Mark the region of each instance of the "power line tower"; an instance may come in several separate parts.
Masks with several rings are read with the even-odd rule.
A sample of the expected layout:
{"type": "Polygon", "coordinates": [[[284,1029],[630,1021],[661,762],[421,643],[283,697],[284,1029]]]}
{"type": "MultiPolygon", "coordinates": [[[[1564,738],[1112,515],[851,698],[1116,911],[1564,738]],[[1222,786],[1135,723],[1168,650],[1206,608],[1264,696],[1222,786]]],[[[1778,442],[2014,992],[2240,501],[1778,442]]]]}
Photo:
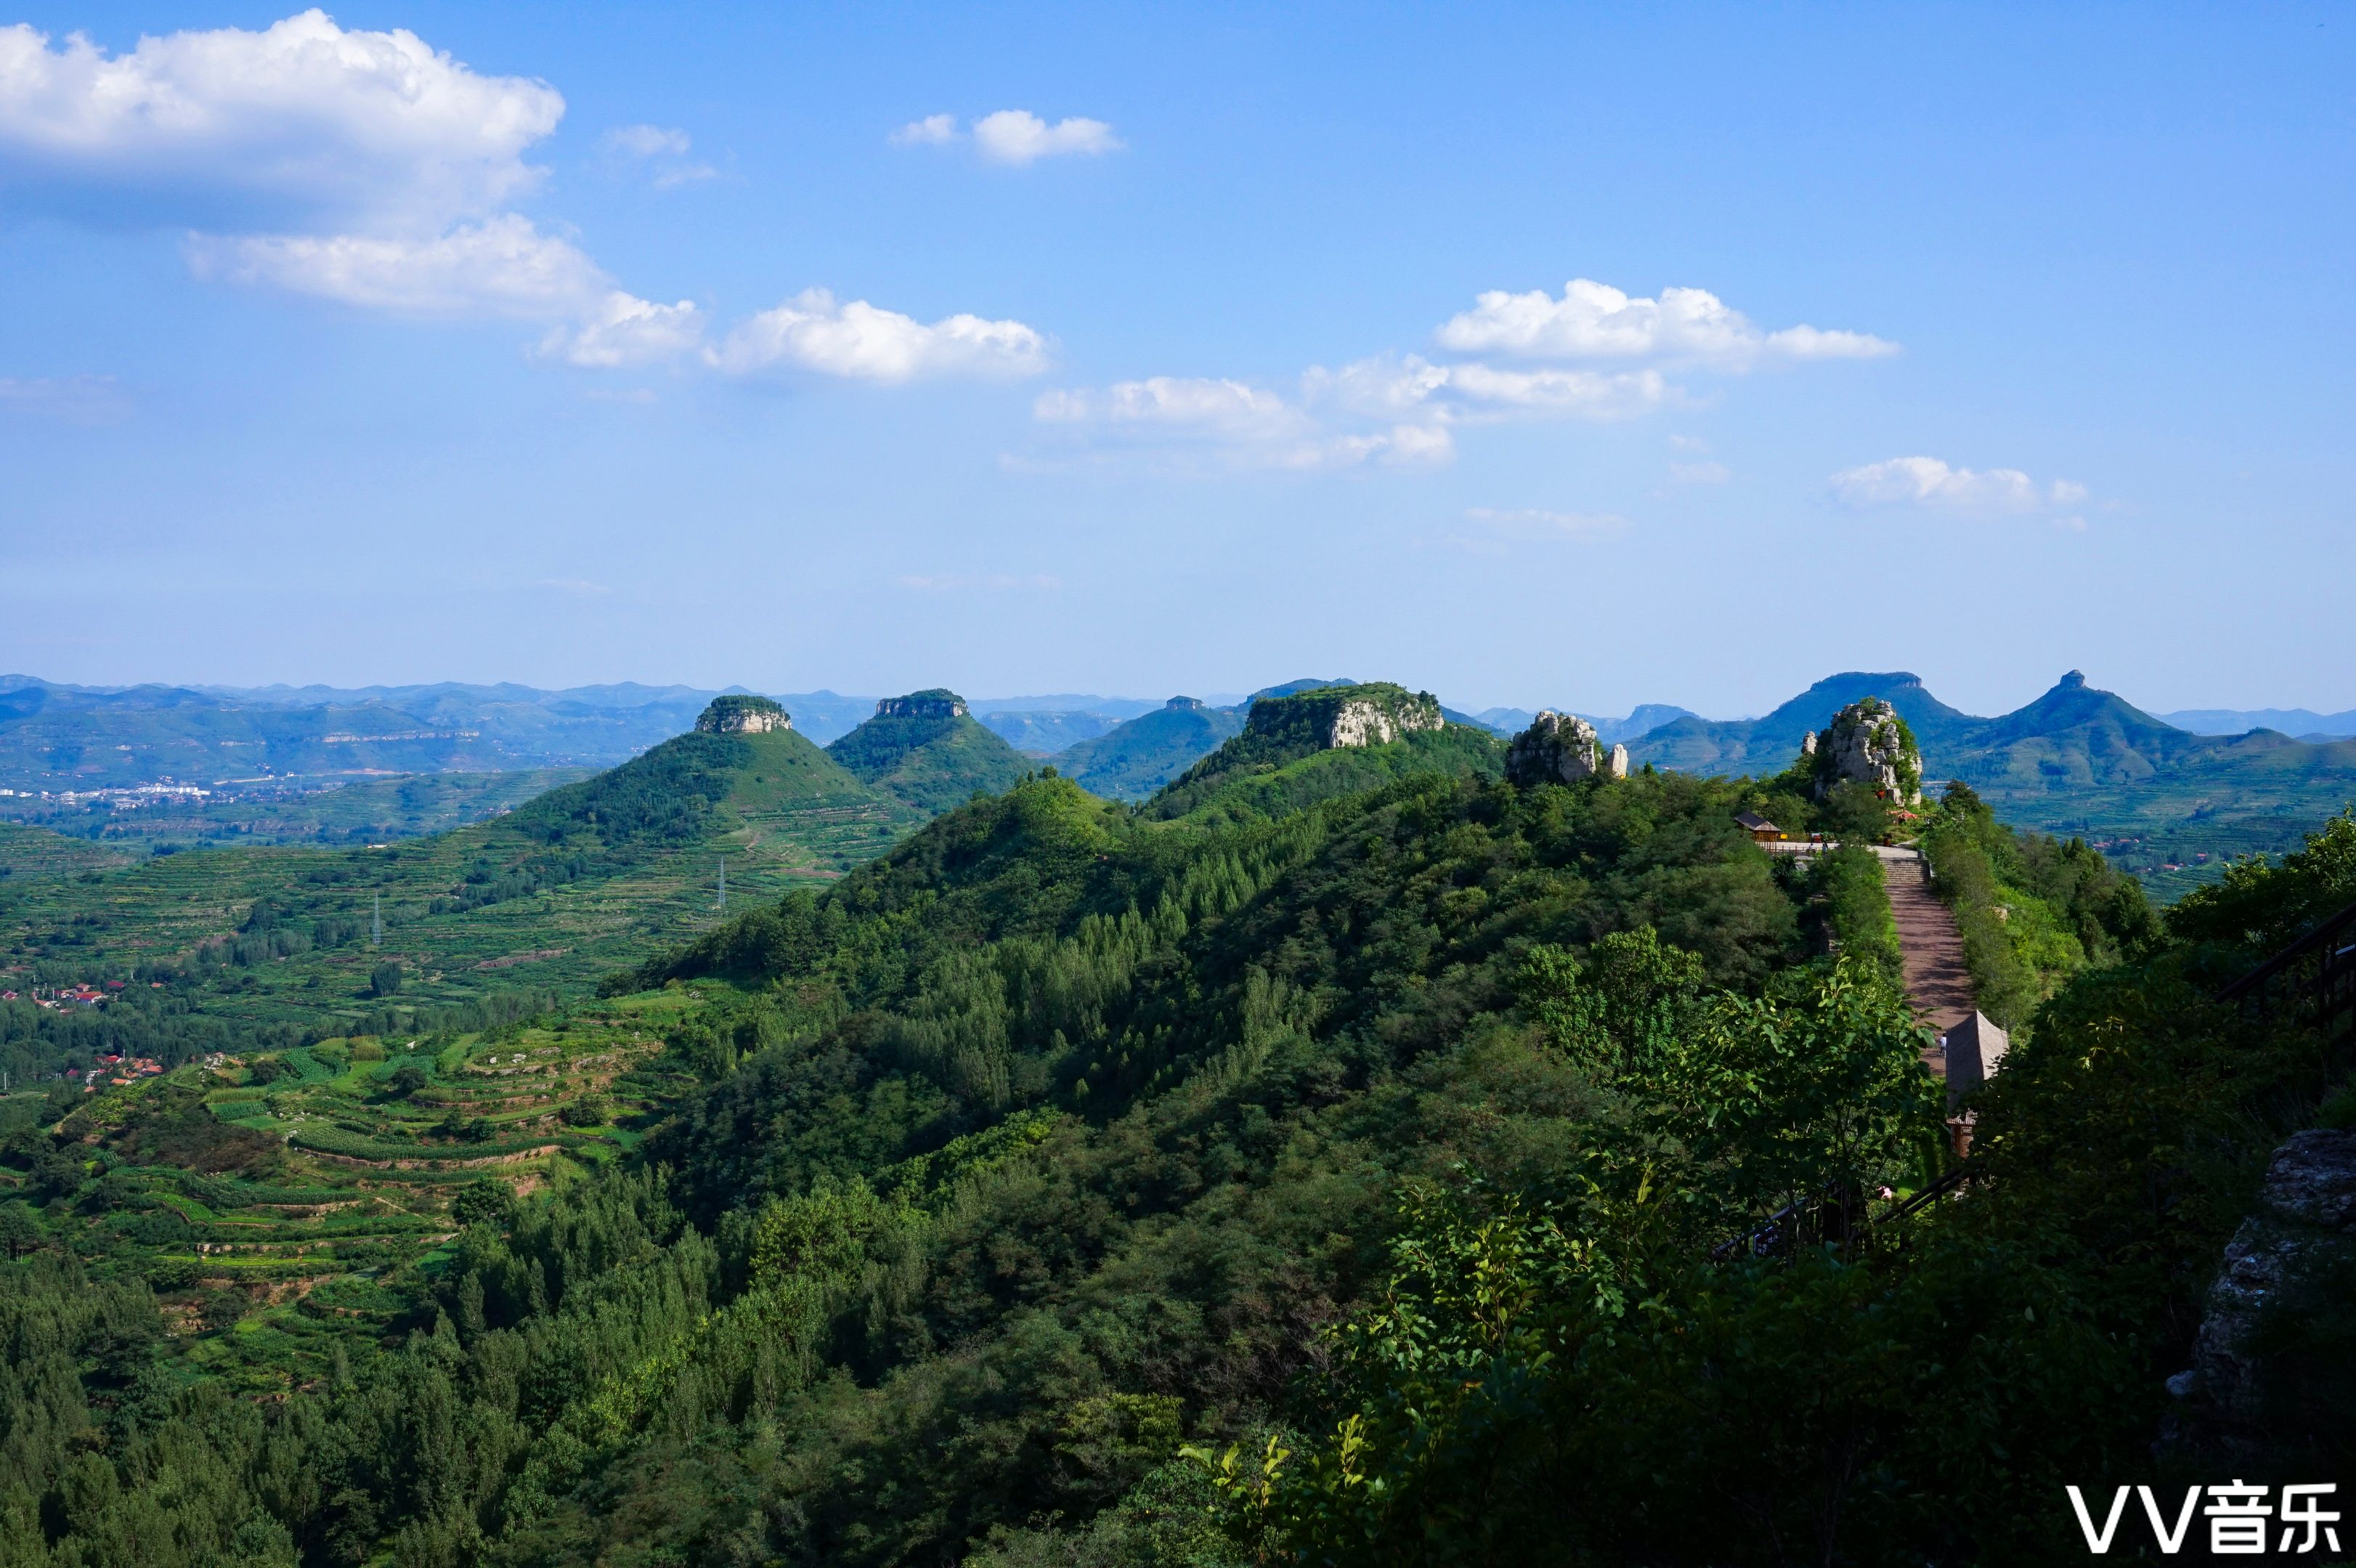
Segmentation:
{"type": "Polygon", "coordinates": [[[381,896],[380,892],[374,895],[370,944],[372,948],[380,948],[382,940],[381,906],[381,896]]]}

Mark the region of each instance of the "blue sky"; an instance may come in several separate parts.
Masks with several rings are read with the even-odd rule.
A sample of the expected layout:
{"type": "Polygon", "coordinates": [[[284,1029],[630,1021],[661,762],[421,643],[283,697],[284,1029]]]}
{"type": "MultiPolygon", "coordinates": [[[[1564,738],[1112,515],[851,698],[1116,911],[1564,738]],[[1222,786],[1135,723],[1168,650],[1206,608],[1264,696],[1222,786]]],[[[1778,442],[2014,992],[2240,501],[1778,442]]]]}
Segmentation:
{"type": "Polygon", "coordinates": [[[1459,703],[1758,712],[1832,670],[1906,667],[1968,710],[2014,707],[2072,667],[2147,705],[2356,705],[2345,594],[2356,570],[2351,520],[2351,15],[2342,7],[783,8],[390,5],[305,16],[255,5],[20,7],[0,37],[0,667],[81,681],[676,681],[776,689],[1231,692],[1310,672],[1403,680],[1459,703]]]}

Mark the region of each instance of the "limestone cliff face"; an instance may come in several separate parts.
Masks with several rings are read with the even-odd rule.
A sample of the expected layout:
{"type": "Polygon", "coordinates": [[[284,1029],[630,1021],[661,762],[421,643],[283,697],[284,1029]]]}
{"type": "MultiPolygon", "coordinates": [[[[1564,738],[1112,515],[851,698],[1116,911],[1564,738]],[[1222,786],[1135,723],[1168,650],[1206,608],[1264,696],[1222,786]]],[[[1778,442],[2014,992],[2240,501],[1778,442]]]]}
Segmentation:
{"type": "Polygon", "coordinates": [[[969,710],[963,699],[955,693],[943,689],[930,689],[898,697],[879,700],[876,707],[876,716],[946,719],[965,716],[969,710]]]}
{"type": "Polygon", "coordinates": [[[715,698],[697,719],[695,728],[698,732],[722,734],[758,734],[792,728],[790,715],[777,703],[764,697],[733,693],[715,698]]]}
{"type": "Polygon", "coordinates": [[[1440,730],[1445,723],[1438,700],[1429,693],[1411,693],[1387,682],[1323,688],[1255,701],[1247,721],[1247,737],[1264,742],[1323,749],[1366,746],[1397,741],[1412,733],[1440,730]]]}
{"type": "Polygon", "coordinates": [[[1378,698],[1354,698],[1342,702],[1329,722],[1325,741],[1329,747],[1359,746],[1387,743],[1414,731],[1440,729],[1444,722],[1437,703],[1425,698],[1400,703],[1378,698]]]}
{"type": "MultiPolygon", "coordinates": [[[[1597,731],[1587,721],[1572,714],[1544,709],[1537,716],[1530,727],[1515,737],[1509,746],[1506,764],[1507,779],[1525,789],[1546,783],[1569,783],[1596,776],[1604,762],[1597,731]]],[[[1615,776],[1625,776],[1626,752],[1623,746],[1614,748],[1612,762],[1615,776]]]]}
{"type": "Polygon", "coordinates": [[[1815,794],[1822,800],[1842,782],[1858,782],[1896,803],[1911,805],[1920,803],[1921,757],[1912,735],[1890,703],[1879,698],[1868,697],[1839,710],[1813,747],[1815,794]]]}
{"type": "Polygon", "coordinates": [[[2356,1130],[2312,1129],[2294,1134],[2275,1151],[2255,1206],[2225,1249],[2222,1270],[2210,1289],[2190,1369],[2169,1379],[2169,1390],[2182,1402],[2169,1435],[2239,1458],[2254,1458],[2285,1435],[2276,1418],[2284,1378],[2297,1375],[2289,1368],[2269,1364],[2263,1330],[2271,1314],[2309,1312],[2356,1268],[2356,1130]]]}

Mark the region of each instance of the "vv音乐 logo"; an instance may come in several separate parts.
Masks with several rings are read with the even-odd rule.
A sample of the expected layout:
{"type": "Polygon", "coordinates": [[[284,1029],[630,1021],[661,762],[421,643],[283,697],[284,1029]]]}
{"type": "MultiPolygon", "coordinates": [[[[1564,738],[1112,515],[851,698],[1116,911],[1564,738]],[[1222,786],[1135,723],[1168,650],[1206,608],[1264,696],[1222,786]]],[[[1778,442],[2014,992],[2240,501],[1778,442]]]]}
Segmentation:
{"type": "MultiPolygon", "coordinates": [[[[2267,1504],[2274,1488],[2236,1479],[2230,1484],[2189,1487],[2171,1523],[2149,1486],[2135,1487],[2161,1554],[2175,1554],[2186,1544],[2204,1490],[2211,1501],[2199,1513],[2208,1523],[2208,1552],[2213,1555],[2308,1554],[2327,1551],[2337,1555],[2341,1548],[2335,1526],[2341,1515],[2320,1507],[2325,1498],[2337,1491],[2334,1483],[2292,1484],[2281,1487],[2278,1509],[2267,1504]],[[2279,1539],[2270,1539],[2271,1526],[2280,1525],[2279,1539]]],[[[2117,1540],[2130,1487],[2117,1487],[2099,1529],[2078,1486],[2065,1488],[2091,1553],[2106,1555],[2117,1540]]]]}

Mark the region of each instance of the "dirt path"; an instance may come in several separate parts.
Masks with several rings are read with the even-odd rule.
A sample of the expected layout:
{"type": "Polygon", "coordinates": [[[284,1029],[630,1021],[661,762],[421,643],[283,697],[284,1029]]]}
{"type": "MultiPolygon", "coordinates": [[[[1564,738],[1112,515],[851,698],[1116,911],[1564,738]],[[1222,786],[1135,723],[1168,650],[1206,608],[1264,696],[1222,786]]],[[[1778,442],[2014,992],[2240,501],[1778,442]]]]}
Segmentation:
{"type": "MultiPolygon", "coordinates": [[[[1923,878],[1921,862],[1884,853],[1883,868],[1888,893],[1901,947],[1905,989],[1919,1016],[1936,1033],[1942,1035],[1970,1014],[1976,1004],[1960,937],[1950,909],[1935,897],[1923,878]]],[[[1925,1060],[1936,1076],[1944,1077],[1944,1060],[1926,1052],[1925,1060]]]]}

